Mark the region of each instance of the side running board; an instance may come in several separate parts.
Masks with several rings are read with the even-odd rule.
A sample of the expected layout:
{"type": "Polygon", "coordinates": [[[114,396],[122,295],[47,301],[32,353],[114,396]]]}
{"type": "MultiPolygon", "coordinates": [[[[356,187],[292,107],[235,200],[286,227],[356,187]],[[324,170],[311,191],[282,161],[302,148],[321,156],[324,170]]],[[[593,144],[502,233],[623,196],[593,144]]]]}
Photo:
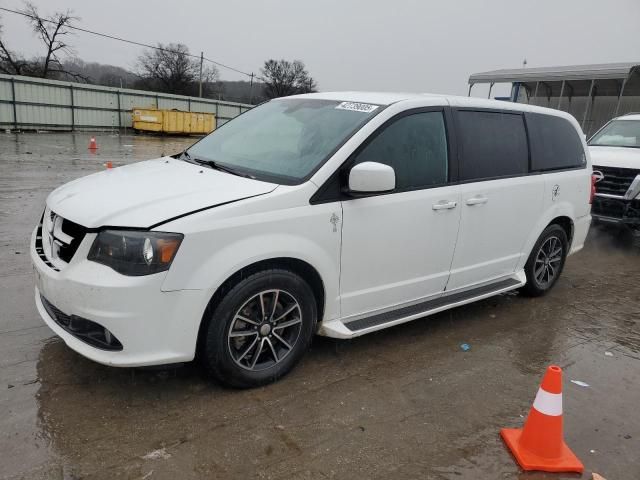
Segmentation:
{"type": "Polygon", "coordinates": [[[524,283],[512,278],[507,279],[461,292],[445,295],[437,298],[394,310],[381,313],[349,322],[343,325],[350,331],[355,333],[375,327],[394,322],[398,320],[426,313],[438,309],[483,296],[487,296],[520,287],[524,283]]]}

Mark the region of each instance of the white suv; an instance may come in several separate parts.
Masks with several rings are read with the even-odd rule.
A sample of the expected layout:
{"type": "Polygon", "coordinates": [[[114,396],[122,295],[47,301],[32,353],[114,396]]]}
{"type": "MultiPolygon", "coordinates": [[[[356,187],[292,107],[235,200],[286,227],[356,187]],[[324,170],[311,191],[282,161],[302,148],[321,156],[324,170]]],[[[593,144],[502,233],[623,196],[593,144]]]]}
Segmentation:
{"type": "Polygon", "coordinates": [[[351,338],[520,287],[531,296],[545,294],[559,278],[567,255],[582,248],[590,223],[590,200],[593,190],[589,156],[577,122],[567,113],[525,105],[477,99],[409,94],[323,93],[276,99],[248,111],[174,157],[146,161],[90,175],[58,188],[48,197],[43,218],[33,233],[31,254],[36,272],[36,305],[44,320],[73,350],[100,363],[117,366],[137,366],[189,361],[198,356],[217,380],[244,388],[271,382],[291,370],[307,349],[314,333],[337,338],[351,338]]]}
{"type": "Polygon", "coordinates": [[[593,168],[597,173],[599,179],[596,190],[597,190],[593,205],[593,216],[595,220],[606,223],[626,226],[636,230],[640,230],[640,114],[629,114],[613,119],[601,128],[589,141],[589,148],[593,162],[593,168]]]}

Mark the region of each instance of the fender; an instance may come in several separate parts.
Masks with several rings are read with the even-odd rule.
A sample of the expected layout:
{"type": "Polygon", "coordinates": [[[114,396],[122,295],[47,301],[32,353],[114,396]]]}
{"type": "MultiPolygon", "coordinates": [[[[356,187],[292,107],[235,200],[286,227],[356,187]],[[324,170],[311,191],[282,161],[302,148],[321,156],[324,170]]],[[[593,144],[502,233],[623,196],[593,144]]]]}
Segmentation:
{"type": "Polygon", "coordinates": [[[559,201],[561,202],[553,203],[545,210],[532,230],[523,247],[521,256],[517,265],[516,270],[522,269],[526,263],[535,243],[538,239],[546,227],[555,219],[559,217],[568,217],[574,225],[576,216],[575,213],[575,209],[572,203],[568,201],[559,201]]]}
{"type": "Polygon", "coordinates": [[[217,223],[217,228],[205,229],[187,234],[162,286],[162,291],[187,290],[205,290],[209,299],[224,281],[243,268],[260,261],[284,257],[305,261],[319,273],[325,288],[325,319],[337,318],[339,311],[339,282],[341,234],[329,220],[333,214],[343,214],[339,205],[329,203],[312,207],[308,206],[280,211],[247,216],[217,223]]]}

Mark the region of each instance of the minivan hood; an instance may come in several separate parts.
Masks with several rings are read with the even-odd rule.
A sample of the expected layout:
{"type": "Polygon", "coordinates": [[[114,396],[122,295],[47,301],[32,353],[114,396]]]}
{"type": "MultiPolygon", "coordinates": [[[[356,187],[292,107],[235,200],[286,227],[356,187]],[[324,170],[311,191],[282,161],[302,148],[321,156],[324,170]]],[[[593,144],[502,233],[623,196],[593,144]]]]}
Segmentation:
{"type": "Polygon", "coordinates": [[[640,169],[640,148],[620,147],[598,146],[589,146],[590,154],[593,166],[616,167],[621,168],[640,169]]]}
{"type": "Polygon", "coordinates": [[[54,190],[47,199],[47,206],[58,215],[88,228],[111,226],[148,228],[175,217],[199,210],[271,192],[278,185],[237,176],[169,157],[139,162],[93,174],[68,183],[54,190]]]}

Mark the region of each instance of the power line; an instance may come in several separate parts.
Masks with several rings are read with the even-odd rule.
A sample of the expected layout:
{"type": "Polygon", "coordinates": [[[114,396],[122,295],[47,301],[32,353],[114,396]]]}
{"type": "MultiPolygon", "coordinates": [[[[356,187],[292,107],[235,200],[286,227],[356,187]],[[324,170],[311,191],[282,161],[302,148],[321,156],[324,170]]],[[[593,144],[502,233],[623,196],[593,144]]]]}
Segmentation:
{"type": "MultiPolygon", "coordinates": [[[[169,53],[180,54],[200,60],[200,56],[192,54],[164,48],[135,41],[112,35],[102,33],[79,27],[71,25],[67,25],[68,28],[101,37],[119,41],[139,46],[169,53]]],[[[215,65],[235,72],[250,77],[253,75],[251,74],[214,60],[204,57],[203,59],[215,65]]],[[[38,18],[27,13],[3,7],[0,7],[0,10],[34,19],[38,18]]],[[[55,24],[57,23],[45,18],[41,18],[42,21],[55,24]]],[[[253,78],[257,78],[255,74],[253,78]]]]}

